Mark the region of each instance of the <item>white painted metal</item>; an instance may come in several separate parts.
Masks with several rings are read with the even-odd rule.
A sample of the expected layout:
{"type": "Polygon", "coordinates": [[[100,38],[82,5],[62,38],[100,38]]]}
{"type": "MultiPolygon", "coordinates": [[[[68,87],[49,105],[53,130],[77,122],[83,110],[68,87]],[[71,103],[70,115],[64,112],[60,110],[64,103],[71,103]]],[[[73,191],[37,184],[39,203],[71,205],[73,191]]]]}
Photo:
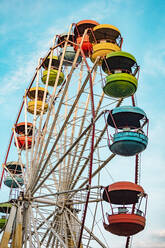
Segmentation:
{"type": "Polygon", "coordinates": [[[107,148],[107,138],[106,134],[107,124],[105,123],[103,115],[106,108],[112,108],[120,105],[121,101],[112,100],[104,96],[101,86],[102,79],[97,69],[99,57],[93,65],[87,58],[90,66],[90,71],[88,71],[84,58],[78,66],[77,60],[81,52],[81,47],[87,31],[85,31],[81,44],[76,53],[72,66],[63,69],[63,64],[68,44],[68,39],[73,27],[71,25],[65,42],[57,76],[53,88],[49,87],[48,84],[53,54],[56,54],[56,36],[51,49],[48,70],[48,74],[45,87],[41,114],[37,116],[36,111],[37,105],[38,89],[41,79],[38,77],[41,75],[40,62],[37,68],[37,76],[35,81],[36,91],[35,103],[33,116],[27,112],[26,93],[25,96],[25,109],[24,113],[25,123],[26,147],[27,149],[27,122],[33,122],[32,146],[31,151],[20,151],[17,143],[18,154],[20,163],[25,162],[24,177],[25,185],[19,189],[24,192],[18,201],[23,207],[23,248],[38,247],[75,248],[78,242],[82,222],[82,218],[88,190],[91,192],[89,202],[94,214],[92,222],[87,218],[85,225],[81,243],[82,247],[107,247],[103,239],[99,238],[99,230],[95,228],[97,221],[99,211],[101,218],[100,200],[100,191],[104,182],[101,176],[102,170],[114,157],[107,148]],[[89,173],[89,166],[91,154],[91,131],[94,122],[96,128],[94,140],[93,168],[92,175],[93,182],[91,187],[88,187],[89,173]],[[94,101],[96,117],[93,120],[91,106],[90,75],[92,78],[92,84],[94,95],[94,101]],[[46,100],[46,91],[49,90],[48,112],[44,115],[44,104],[46,100]],[[62,70],[64,71],[65,79],[61,86],[57,86],[59,77],[62,70]],[[98,174],[100,178],[98,182],[95,178],[98,174]],[[94,209],[97,205],[97,211],[94,209]],[[104,150],[106,146],[106,153],[104,150]]]}

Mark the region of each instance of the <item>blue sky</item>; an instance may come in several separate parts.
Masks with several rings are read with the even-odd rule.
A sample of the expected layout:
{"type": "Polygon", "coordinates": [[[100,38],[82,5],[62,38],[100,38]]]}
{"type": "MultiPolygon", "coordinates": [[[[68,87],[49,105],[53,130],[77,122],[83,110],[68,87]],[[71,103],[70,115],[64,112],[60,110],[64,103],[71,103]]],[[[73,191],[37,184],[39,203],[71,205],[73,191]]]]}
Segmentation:
{"type": "MultiPolygon", "coordinates": [[[[0,0],[0,77],[1,81],[0,96],[0,102],[1,106],[0,111],[1,120],[0,125],[1,134],[0,145],[0,163],[3,163],[11,132],[11,129],[15,121],[25,88],[29,83],[33,75],[39,57],[44,57],[52,42],[53,36],[68,30],[70,23],[77,22],[84,19],[92,19],[104,24],[111,24],[118,27],[124,39],[123,50],[132,53],[136,58],[141,68],[140,72],[139,85],[136,96],[139,107],[143,108],[150,120],[149,141],[148,149],[142,155],[142,178],[141,182],[149,197],[147,224],[146,228],[133,243],[135,248],[165,248],[165,215],[164,211],[165,207],[165,147],[165,129],[164,127],[165,119],[165,34],[164,30],[165,24],[165,0],[145,0],[141,1],[129,0],[99,0],[80,1],[32,0],[0,0]]],[[[3,194],[5,192],[3,186],[2,193],[2,198],[6,199],[3,194]]]]}

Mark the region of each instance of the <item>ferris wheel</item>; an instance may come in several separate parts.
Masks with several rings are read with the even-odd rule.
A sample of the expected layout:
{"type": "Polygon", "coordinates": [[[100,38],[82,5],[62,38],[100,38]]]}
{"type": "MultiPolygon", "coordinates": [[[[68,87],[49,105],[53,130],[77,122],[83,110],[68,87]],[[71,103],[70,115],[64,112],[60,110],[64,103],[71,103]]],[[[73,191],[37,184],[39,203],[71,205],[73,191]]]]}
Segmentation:
{"type": "Polygon", "coordinates": [[[145,226],[146,203],[142,203],[144,199],[147,200],[147,195],[144,190],[139,184],[139,154],[146,148],[148,140],[148,120],[144,111],[135,105],[134,94],[137,90],[139,67],[134,56],[121,50],[123,40],[119,30],[114,26],[107,24],[100,24],[91,20],[85,20],[70,26],[68,33],[59,34],[55,36],[52,46],[46,56],[39,60],[34,76],[25,92],[22,104],[16,122],[13,126],[11,138],[3,166],[1,182],[10,189],[9,201],[5,203],[0,203],[0,212],[4,214],[0,219],[0,228],[2,233],[1,248],[10,247],[54,247],[58,248],[110,247],[105,235],[110,233],[126,237],[125,247],[129,248],[131,236],[143,230],[145,226]],[[118,155],[123,156],[135,156],[135,182],[124,181],[106,185],[102,173],[113,158],[118,155]],[[9,162],[8,158],[11,148],[15,153],[14,160],[9,162]],[[129,97],[132,103],[128,106],[124,106],[124,99],[129,97]],[[104,231],[99,225],[100,221],[104,231]]]}

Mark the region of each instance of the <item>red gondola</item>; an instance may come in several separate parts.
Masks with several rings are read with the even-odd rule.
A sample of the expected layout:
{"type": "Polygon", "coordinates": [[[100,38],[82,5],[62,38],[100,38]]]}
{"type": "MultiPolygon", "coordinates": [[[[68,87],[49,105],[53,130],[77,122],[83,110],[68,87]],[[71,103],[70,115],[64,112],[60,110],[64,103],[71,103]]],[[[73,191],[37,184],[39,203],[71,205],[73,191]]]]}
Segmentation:
{"type": "Polygon", "coordinates": [[[131,236],[143,230],[145,226],[146,218],[145,220],[146,212],[146,208],[147,204],[145,203],[144,207],[144,211],[141,210],[142,206],[142,199],[147,197],[147,196],[144,192],[143,188],[140,186],[131,182],[123,181],[125,182],[118,182],[113,184],[106,187],[103,193],[103,200],[110,203],[111,211],[111,213],[107,215],[108,224],[106,224],[104,220],[103,224],[105,229],[110,232],[116,235],[123,236],[131,236]],[[111,204],[115,204],[120,205],[117,207],[111,206],[113,205],[111,204]],[[130,205],[132,206],[127,206],[130,205]]]}
{"type": "MultiPolygon", "coordinates": [[[[78,22],[75,27],[74,29],[74,33],[76,41],[76,42],[78,45],[74,47],[77,52],[78,46],[79,45],[80,45],[83,35],[84,31],[88,28],[92,28],[100,24],[95,21],[89,20],[83,20],[79,22],[78,22]]],[[[89,40],[89,36],[88,34],[89,32],[85,35],[84,40],[82,46],[83,47],[81,47],[86,57],[87,57],[91,54],[92,50],[92,44],[89,40]]]]}
{"type": "MultiPolygon", "coordinates": [[[[17,139],[19,148],[25,150],[26,148],[26,136],[18,136],[17,139]]],[[[27,137],[27,149],[30,149],[32,145],[32,137],[27,137]]],[[[15,145],[16,147],[16,143],[15,141],[15,145]]]]}
{"type": "MultiPolygon", "coordinates": [[[[20,135],[25,135],[25,122],[20,122],[22,123],[18,123],[15,128],[16,133],[20,135]]],[[[32,136],[32,132],[34,131],[32,131],[33,127],[33,124],[28,122],[27,125],[27,134],[28,136],[32,136]]]]}

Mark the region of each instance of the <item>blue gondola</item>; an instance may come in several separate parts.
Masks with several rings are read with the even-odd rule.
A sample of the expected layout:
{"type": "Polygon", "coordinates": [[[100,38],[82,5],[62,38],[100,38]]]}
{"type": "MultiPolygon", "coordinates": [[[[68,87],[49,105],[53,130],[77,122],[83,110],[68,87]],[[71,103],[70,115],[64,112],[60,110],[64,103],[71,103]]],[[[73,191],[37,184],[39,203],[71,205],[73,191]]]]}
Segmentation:
{"type": "Polygon", "coordinates": [[[131,106],[121,106],[123,107],[118,107],[112,110],[109,114],[107,120],[108,125],[109,125],[117,129],[117,132],[114,134],[112,143],[109,143],[109,147],[112,152],[112,153],[124,156],[132,156],[141,152],[146,149],[147,144],[148,142],[148,138],[145,134],[143,130],[143,128],[142,119],[144,124],[147,123],[148,120],[144,111],[141,109],[137,107],[131,106]]]}
{"type": "MultiPolygon", "coordinates": [[[[72,66],[72,64],[74,60],[76,52],[73,46],[73,43],[70,43],[68,42],[65,53],[64,58],[63,65],[68,66],[72,66]]],[[[67,33],[62,33],[64,34],[59,35],[57,42],[57,45],[58,43],[60,47],[61,47],[59,56],[58,57],[60,61],[64,48],[64,43],[61,42],[64,42],[68,35],[67,33]],[[61,43],[63,44],[60,44],[61,43]]],[[[75,40],[74,35],[69,35],[69,41],[74,42],[75,40]]],[[[79,55],[77,62],[78,63],[80,63],[82,61],[82,57],[80,56],[79,55]]]]}
{"type": "Polygon", "coordinates": [[[19,188],[19,185],[22,186],[23,186],[24,183],[23,178],[15,175],[12,176],[16,179],[14,180],[11,176],[7,176],[4,181],[4,183],[7,187],[12,188],[19,188]],[[18,183],[18,184],[16,183],[17,181],[18,183]]]}

